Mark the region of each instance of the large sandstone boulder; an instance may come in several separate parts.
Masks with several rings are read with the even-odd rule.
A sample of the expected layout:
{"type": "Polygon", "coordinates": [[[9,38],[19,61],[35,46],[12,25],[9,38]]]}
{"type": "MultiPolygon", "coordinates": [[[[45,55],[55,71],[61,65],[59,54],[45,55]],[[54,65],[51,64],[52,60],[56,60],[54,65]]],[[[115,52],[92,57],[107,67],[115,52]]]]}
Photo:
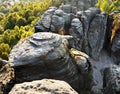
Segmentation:
{"type": "Polygon", "coordinates": [[[14,63],[15,74],[16,82],[17,83],[35,80],[39,80],[45,78],[54,79],[63,80],[67,82],[76,90],[80,93],[84,94],[88,94],[82,92],[90,92],[91,88],[92,78],[91,65],[89,61],[89,56],[77,50],[72,50],[71,48],[70,52],[68,48],[68,43],[67,39],[73,38],[71,37],[73,36],[65,35],[67,36],[59,35],[54,33],[46,32],[38,32],[40,33],[36,33],[24,40],[19,42],[18,44],[14,46],[10,53],[9,60],[10,61],[14,63]],[[86,88],[88,88],[89,87],[88,91],[86,88]]]}
{"type": "Polygon", "coordinates": [[[112,65],[110,66],[112,67],[106,68],[106,70],[104,72],[104,87],[105,93],[103,94],[120,94],[120,66],[112,65]]]}
{"type": "Polygon", "coordinates": [[[29,82],[25,82],[20,84],[16,84],[13,88],[9,94],[78,94],[70,85],[63,81],[48,79],[42,79],[44,80],[40,80],[29,82]]]}
{"type": "Polygon", "coordinates": [[[71,36],[62,36],[57,34],[45,32],[43,33],[36,33],[31,36],[23,41],[21,41],[15,46],[13,48],[10,53],[9,60],[10,61],[14,63],[15,72],[15,76],[16,80],[17,83],[22,82],[36,80],[45,78],[49,78],[63,80],[69,83],[74,89],[79,90],[81,80],[80,75],[77,70],[75,65],[70,57],[70,55],[67,47],[68,43],[67,39],[65,38],[71,38],[71,36]]]}

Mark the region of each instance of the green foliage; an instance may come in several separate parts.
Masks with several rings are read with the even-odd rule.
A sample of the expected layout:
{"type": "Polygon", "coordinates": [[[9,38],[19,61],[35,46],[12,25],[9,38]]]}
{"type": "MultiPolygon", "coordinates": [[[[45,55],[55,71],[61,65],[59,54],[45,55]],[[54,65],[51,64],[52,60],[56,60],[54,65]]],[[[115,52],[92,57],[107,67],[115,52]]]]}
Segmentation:
{"type": "Polygon", "coordinates": [[[2,34],[4,32],[4,28],[0,25],[0,34],[2,34]]]}
{"type": "Polygon", "coordinates": [[[61,3],[62,5],[62,0],[52,0],[52,5],[58,7],[61,3]]]}
{"type": "Polygon", "coordinates": [[[13,47],[16,44],[21,40],[28,36],[32,35],[34,32],[34,25],[39,19],[40,21],[41,16],[44,12],[46,10],[51,6],[53,5],[57,5],[58,6],[61,2],[61,0],[36,0],[36,2],[20,2],[14,3],[14,5],[9,7],[9,9],[4,6],[6,5],[0,5],[0,57],[4,59],[8,59],[8,56],[10,51],[13,47]]]}
{"type": "Polygon", "coordinates": [[[0,45],[0,54],[1,58],[8,59],[8,53],[10,52],[10,48],[8,44],[2,43],[0,45]]]}
{"type": "Polygon", "coordinates": [[[120,1],[118,0],[98,0],[98,3],[95,5],[100,8],[101,11],[108,13],[110,13],[114,11],[120,11],[120,1]]]}
{"type": "Polygon", "coordinates": [[[1,4],[0,7],[0,12],[3,13],[8,13],[9,10],[8,10],[4,4],[1,4]]]}

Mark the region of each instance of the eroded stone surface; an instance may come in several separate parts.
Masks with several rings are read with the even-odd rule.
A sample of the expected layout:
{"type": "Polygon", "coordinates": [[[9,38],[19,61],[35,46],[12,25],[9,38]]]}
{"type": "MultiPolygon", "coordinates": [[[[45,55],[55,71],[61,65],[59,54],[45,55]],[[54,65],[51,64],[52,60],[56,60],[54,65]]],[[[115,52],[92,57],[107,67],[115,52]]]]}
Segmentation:
{"type": "Polygon", "coordinates": [[[14,74],[14,70],[11,66],[14,64],[8,62],[8,61],[0,59],[0,94],[7,94],[13,85],[14,77],[15,76],[14,74]]]}
{"type": "Polygon", "coordinates": [[[36,80],[46,78],[50,78],[54,79],[63,80],[69,83],[74,89],[79,90],[80,84],[82,82],[78,71],[75,64],[73,62],[71,57],[70,56],[69,51],[67,46],[68,44],[68,43],[67,39],[72,37],[70,36],[62,36],[57,34],[46,32],[42,32],[44,33],[36,33],[31,36],[23,41],[19,42],[18,44],[14,46],[10,53],[9,61],[13,62],[14,64],[16,79],[17,82],[22,82],[36,80]]]}
{"type": "Polygon", "coordinates": [[[112,65],[108,68],[106,68],[106,70],[104,72],[104,84],[105,94],[119,94],[120,92],[120,66],[112,65]]]}
{"type": "Polygon", "coordinates": [[[114,38],[113,39],[111,48],[112,52],[112,54],[114,58],[116,64],[120,64],[120,57],[119,59],[120,55],[120,30],[117,30],[114,38]]]}
{"type": "Polygon", "coordinates": [[[42,80],[35,81],[29,82],[25,82],[20,84],[16,84],[13,88],[9,94],[18,94],[18,93],[22,94],[26,93],[24,94],[78,94],[70,85],[63,81],[48,79],[44,79],[42,80]]]}

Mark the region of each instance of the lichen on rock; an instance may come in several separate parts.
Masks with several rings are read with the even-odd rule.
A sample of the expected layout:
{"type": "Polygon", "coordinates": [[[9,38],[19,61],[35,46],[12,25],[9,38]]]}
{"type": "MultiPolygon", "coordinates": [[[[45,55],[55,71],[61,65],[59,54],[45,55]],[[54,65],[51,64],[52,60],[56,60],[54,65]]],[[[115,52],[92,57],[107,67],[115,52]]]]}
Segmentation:
{"type": "Polygon", "coordinates": [[[12,68],[13,64],[8,62],[8,61],[0,59],[0,94],[3,93],[5,93],[6,92],[7,94],[12,87],[14,82],[12,82],[16,79],[14,79],[15,77],[14,73],[14,69],[12,68]],[[10,85],[10,86],[9,87],[9,85],[10,85]]]}

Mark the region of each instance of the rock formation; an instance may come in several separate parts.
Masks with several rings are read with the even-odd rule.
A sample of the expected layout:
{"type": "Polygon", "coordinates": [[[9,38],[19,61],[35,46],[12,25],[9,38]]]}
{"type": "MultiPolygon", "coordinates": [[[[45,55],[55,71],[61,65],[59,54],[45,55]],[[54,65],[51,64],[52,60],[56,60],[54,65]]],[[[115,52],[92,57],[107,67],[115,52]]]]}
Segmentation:
{"type": "Polygon", "coordinates": [[[73,36],[73,39],[69,41],[70,46],[73,48],[75,48],[79,50],[82,50],[83,40],[84,37],[83,26],[82,22],[77,18],[74,18],[71,23],[71,28],[69,30],[69,34],[73,36]]]}
{"type": "MultiPolygon", "coordinates": [[[[9,92],[10,88],[6,88],[9,82],[11,87],[11,83],[10,81],[14,79],[14,71],[15,73],[15,81],[17,85],[13,88],[10,94],[15,94],[15,91],[20,92],[18,89],[22,90],[24,92],[31,93],[30,91],[46,93],[47,92],[51,93],[52,92],[62,92],[66,93],[71,92],[70,94],[78,94],[72,89],[74,89],[80,94],[120,94],[120,70],[119,66],[120,62],[120,29],[119,23],[117,23],[118,29],[114,30],[116,32],[113,36],[114,22],[113,17],[114,13],[106,16],[106,13],[101,13],[99,9],[92,7],[85,10],[82,9],[86,9],[84,5],[79,7],[75,4],[79,5],[79,1],[88,2],[92,0],[76,0],[76,2],[72,2],[75,0],[64,0],[65,4],[69,2],[73,5],[61,5],[59,8],[55,7],[51,7],[43,14],[41,19],[35,25],[35,34],[21,41],[16,45],[12,49],[9,56],[9,62],[13,62],[11,63],[6,62],[8,61],[0,60],[0,88],[4,88],[4,93],[9,92]],[[50,80],[40,80],[45,78],[50,79],[62,80],[66,82],[72,86],[70,88],[68,85],[67,89],[60,89],[64,91],[61,91],[58,89],[65,86],[56,84],[56,83],[60,81],[50,80]],[[45,85],[45,87],[37,86],[39,82],[45,85]],[[50,82],[50,86],[46,86],[43,82],[50,82]],[[24,83],[22,82],[33,81],[34,82],[24,83]],[[55,84],[57,88],[52,85],[55,84]],[[40,81],[34,81],[38,79],[40,81]],[[113,37],[111,41],[111,36],[113,37]],[[13,63],[15,65],[10,65],[13,63]],[[22,83],[24,84],[18,84],[22,83]],[[42,92],[41,90],[42,87],[42,92]]],[[[119,18],[117,22],[120,22],[119,18]]]]}
{"type": "Polygon", "coordinates": [[[112,65],[111,66],[111,67],[105,69],[104,74],[104,87],[105,93],[103,94],[119,94],[120,92],[120,66],[112,65]]]}
{"type": "MultiPolygon", "coordinates": [[[[91,87],[92,80],[89,80],[89,84],[88,82],[86,87],[85,85],[84,87],[84,83],[87,83],[83,80],[90,78],[92,79],[92,74],[88,73],[91,71],[90,68],[91,66],[89,65],[88,58],[90,57],[76,50],[77,56],[78,57],[80,57],[77,60],[73,59],[70,54],[72,54],[72,57],[75,53],[71,50],[69,53],[67,38],[68,39],[73,37],[68,35],[65,36],[47,32],[39,32],[41,33],[36,33],[29,37],[23,41],[21,41],[15,46],[13,48],[10,53],[9,60],[10,61],[14,63],[15,75],[16,81],[17,83],[35,80],[39,80],[44,78],[48,78],[53,79],[63,80],[67,82],[76,90],[82,94],[83,90],[84,92],[87,91],[83,88],[87,87],[91,87]],[[87,78],[85,78],[85,77],[84,75],[91,76],[87,78]]],[[[88,89],[88,92],[90,92],[90,89],[88,89]]]]}
{"type": "Polygon", "coordinates": [[[9,94],[78,94],[70,85],[63,81],[48,79],[42,79],[44,80],[40,80],[29,82],[25,82],[21,84],[16,84],[13,88],[9,94]]]}
{"type": "Polygon", "coordinates": [[[8,62],[8,61],[0,59],[0,94],[4,94],[3,93],[7,94],[10,90],[13,85],[14,85],[13,80],[14,82],[14,69],[12,67],[13,64],[8,62]]]}
{"type": "Polygon", "coordinates": [[[76,8],[69,6],[71,5],[66,5],[64,6],[60,6],[60,9],[58,9],[55,7],[51,7],[43,14],[42,19],[43,20],[38,21],[35,25],[35,32],[50,32],[50,31],[54,33],[65,34],[69,33],[67,32],[69,29],[71,21],[74,17],[75,16],[74,13],[76,10],[75,10],[76,8]],[[65,13],[66,12],[68,13],[65,13]]]}
{"type": "Polygon", "coordinates": [[[93,84],[93,79],[92,64],[89,56],[84,53],[73,48],[71,48],[70,51],[70,53],[72,57],[75,62],[76,65],[79,72],[83,78],[82,80],[83,84],[81,85],[82,87],[81,86],[82,90],[80,90],[80,94],[90,94],[91,92],[91,91],[93,84]]]}
{"type": "Polygon", "coordinates": [[[97,8],[89,8],[89,9],[84,11],[80,11],[76,12],[76,8],[72,6],[66,5],[62,5],[64,6],[60,6],[59,9],[53,7],[48,9],[43,15],[42,19],[36,23],[35,27],[36,31],[34,32],[44,32],[48,31],[61,34],[62,35],[71,35],[73,36],[73,40],[69,41],[70,47],[72,48],[76,48],[77,50],[81,50],[89,55],[93,58],[95,59],[99,59],[99,55],[104,45],[104,43],[106,32],[106,28],[107,20],[104,14],[100,13],[100,10],[97,8]]]}
{"type": "MultiPolygon", "coordinates": [[[[92,94],[101,94],[103,93],[102,88],[103,90],[103,72],[100,71],[104,71],[105,68],[111,66],[109,65],[114,63],[112,59],[114,58],[112,57],[110,57],[110,53],[106,52],[107,51],[110,51],[111,47],[110,45],[111,45],[110,41],[112,25],[113,20],[111,17],[113,16],[109,14],[108,19],[105,14],[100,12],[100,10],[96,8],[89,8],[89,9],[84,11],[80,11],[76,12],[76,14],[71,11],[67,12],[67,15],[72,14],[72,15],[71,19],[67,22],[64,22],[64,23],[72,22],[66,25],[65,23],[64,25],[61,30],[62,34],[65,35],[63,34],[71,35],[73,38],[69,40],[69,48],[74,48],[80,51],[82,51],[86,53],[91,57],[92,57],[93,71],[93,79],[92,79],[94,83],[92,87],[90,89],[92,90],[92,94]],[[104,49],[107,50],[104,52],[104,49]],[[67,30],[66,28],[67,26],[67,30]],[[103,53],[102,51],[103,49],[103,53]],[[98,61],[95,61],[96,60],[98,61]]],[[[66,6],[68,9],[68,5],[60,6],[63,8],[59,8],[59,10],[61,9],[65,12],[60,12],[63,13],[61,14],[66,13],[66,6]]],[[[113,45],[116,45],[114,41],[116,36],[115,36],[113,40],[112,47],[113,50],[113,45]]],[[[116,54],[117,58],[120,56],[116,53],[118,52],[112,52],[112,54],[116,54]]],[[[42,26],[42,24],[38,24],[40,25],[35,25],[38,26],[42,26]]],[[[52,32],[54,32],[50,29],[52,28],[48,29],[52,32]]],[[[56,32],[54,33],[58,33],[60,32],[56,32]]],[[[70,17],[65,16],[68,18],[70,17]]],[[[71,10],[73,8],[72,6],[71,10]]],[[[118,47],[120,46],[115,46],[118,47]]],[[[83,58],[83,60],[82,63],[84,60],[83,58]]],[[[78,65],[79,67],[79,62],[78,65]]],[[[67,21],[66,19],[65,21],[67,21]]],[[[56,28],[55,26],[54,28],[56,28]]],[[[43,32],[45,32],[44,30],[43,32]]],[[[92,78],[91,76],[90,78],[92,78]]]]}
{"type": "Polygon", "coordinates": [[[120,64],[120,57],[119,59],[120,55],[120,29],[118,30],[117,30],[114,38],[112,42],[111,51],[112,49],[112,54],[114,58],[116,64],[120,64]]]}
{"type": "Polygon", "coordinates": [[[99,9],[95,8],[89,8],[89,9],[83,12],[81,11],[77,12],[77,15],[79,19],[80,19],[83,24],[83,33],[84,31],[83,37],[82,50],[92,57],[92,58],[97,59],[99,59],[99,55],[103,47],[104,43],[105,34],[106,30],[106,26],[107,18],[106,20],[105,15],[101,14],[99,9]],[[96,24],[97,23],[99,24],[96,24]]]}

